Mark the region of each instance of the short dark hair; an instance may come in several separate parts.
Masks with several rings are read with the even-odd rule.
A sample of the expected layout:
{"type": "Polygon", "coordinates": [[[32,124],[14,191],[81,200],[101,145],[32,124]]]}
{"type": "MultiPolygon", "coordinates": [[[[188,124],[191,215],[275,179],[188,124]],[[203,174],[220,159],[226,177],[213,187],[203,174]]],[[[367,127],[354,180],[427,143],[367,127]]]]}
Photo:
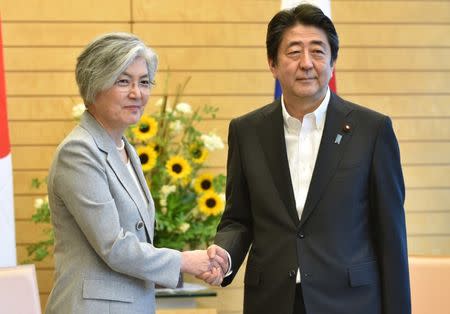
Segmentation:
{"type": "Polygon", "coordinates": [[[277,61],[278,50],[284,33],[287,29],[299,24],[317,27],[325,32],[331,49],[331,64],[337,59],[339,47],[339,38],[333,23],[323,12],[322,10],[315,6],[310,4],[301,4],[296,7],[278,12],[271,20],[268,25],[267,31],[266,42],[267,56],[276,66],[278,59],[277,61]]]}

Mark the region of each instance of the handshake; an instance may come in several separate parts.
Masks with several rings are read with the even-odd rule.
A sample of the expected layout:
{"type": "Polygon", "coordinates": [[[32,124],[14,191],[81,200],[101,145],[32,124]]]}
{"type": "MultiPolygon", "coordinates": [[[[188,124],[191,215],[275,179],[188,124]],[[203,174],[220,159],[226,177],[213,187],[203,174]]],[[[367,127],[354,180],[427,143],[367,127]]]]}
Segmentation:
{"type": "Polygon", "coordinates": [[[219,286],[222,282],[225,275],[229,270],[229,266],[228,253],[222,248],[216,245],[212,245],[206,250],[202,250],[186,251],[182,252],[181,272],[189,273],[211,285],[219,286]]]}

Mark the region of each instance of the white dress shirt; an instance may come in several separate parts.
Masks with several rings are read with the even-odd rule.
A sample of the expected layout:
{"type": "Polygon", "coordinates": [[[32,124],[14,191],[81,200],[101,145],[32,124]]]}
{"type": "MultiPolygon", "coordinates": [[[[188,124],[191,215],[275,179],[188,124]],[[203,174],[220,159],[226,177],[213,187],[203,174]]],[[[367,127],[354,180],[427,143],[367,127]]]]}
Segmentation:
{"type": "MultiPolygon", "coordinates": [[[[328,87],[326,95],[320,105],[312,112],[305,115],[301,121],[291,116],[288,112],[285,105],[283,95],[281,99],[286,148],[292,184],[298,216],[301,218],[308,192],[319,148],[323,132],[328,104],[330,97],[330,91],[328,87]]],[[[298,284],[300,281],[300,271],[298,271],[296,281],[298,284]]]]}

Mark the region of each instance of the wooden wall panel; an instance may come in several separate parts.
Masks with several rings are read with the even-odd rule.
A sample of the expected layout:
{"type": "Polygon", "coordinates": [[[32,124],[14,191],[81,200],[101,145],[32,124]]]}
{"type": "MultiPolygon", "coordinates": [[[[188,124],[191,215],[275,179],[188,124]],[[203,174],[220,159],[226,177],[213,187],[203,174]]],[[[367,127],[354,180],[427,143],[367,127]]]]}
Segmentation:
{"type": "MultiPolygon", "coordinates": [[[[338,72],[339,82],[339,87],[343,94],[348,93],[371,94],[375,85],[379,93],[392,94],[442,94],[447,92],[450,79],[450,72],[427,72],[427,80],[424,80],[424,74],[420,72],[407,72],[403,73],[395,72],[338,72]],[[398,84],[401,80],[402,84],[398,84]]],[[[243,71],[235,72],[198,72],[192,73],[179,71],[171,73],[171,83],[169,87],[169,93],[174,94],[176,90],[176,84],[183,82],[189,76],[193,76],[185,91],[185,95],[202,95],[206,94],[219,95],[271,95],[274,84],[272,77],[268,73],[243,71]]],[[[56,95],[61,96],[76,95],[77,89],[73,73],[65,72],[7,72],[6,77],[9,83],[9,94],[13,96],[36,95],[56,95]]],[[[161,95],[164,89],[163,83],[165,78],[164,72],[160,71],[156,76],[157,83],[152,92],[157,95],[161,95]]]]}
{"type": "Polygon", "coordinates": [[[450,236],[449,228],[450,224],[450,212],[426,213],[418,212],[420,213],[409,212],[411,213],[407,213],[406,218],[409,230],[408,231],[410,235],[419,234],[424,235],[445,234],[450,236]]]}
{"type": "Polygon", "coordinates": [[[264,47],[266,27],[264,24],[246,23],[225,23],[221,24],[217,23],[139,23],[133,24],[133,32],[147,42],[147,44],[153,47],[160,46],[178,47],[193,46],[220,47],[225,46],[264,47]],[[171,33],[171,37],[166,35],[171,33]],[[160,31],[164,28],[164,32],[160,31]]]}
{"type": "Polygon", "coordinates": [[[50,120],[72,120],[72,108],[77,104],[82,103],[81,97],[77,96],[60,96],[50,95],[48,96],[37,96],[33,97],[27,96],[9,96],[7,100],[8,106],[8,112],[10,121],[25,120],[23,121],[50,120]]]}
{"type": "Polygon", "coordinates": [[[266,24],[279,8],[281,3],[277,0],[233,0],[229,1],[213,0],[198,0],[194,1],[188,0],[169,0],[161,1],[133,0],[133,19],[138,22],[145,21],[159,21],[163,22],[172,21],[177,23],[194,21],[215,22],[258,22],[266,24]]]}
{"type": "MultiPolygon", "coordinates": [[[[68,22],[54,23],[44,22],[40,23],[32,22],[28,23],[5,23],[2,25],[3,29],[3,42],[5,47],[17,46],[20,47],[32,47],[53,46],[70,47],[74,46],[79,47],[83,47],[94,38],[104,33],[116,31],[131,31],[131,26],[126,23],[78,23],[68,22]]],[[[7,54],[4,59],[8,59],[7,54]]]]}
{"type": "MultiPolygon", "coordinates": [[[[440,118],[445,117],[450,117],[450,95],[415,95],[413,100],[409,95],[382,95],[378,94],[366,95],[344,94],[340,93],[342,97],[388,115],[394,118],[403,117],[431,118],[432,117],[440,118]]],[[[10,121],[23,120],[71,120],[72,108],[75,105],[82,102],[80,96],[60,96],[51,95],[47,96],[8,96],[8,110],[10,121]]],[[[265,95],[197,95],[193,96],[189,95],[185,95],[182,100],[189,103],[196,108],[200,107],[206,104],[218,107],[220,109],[217,115],[220,119],[230,119],[247,113],[273,101],[273,95],[269,92],[265,95]]],[[[146,111],[151,112],[156,110],[154,105],[161,96],[153,93],[150,97],[146,111]]],[[[168,99],[170,105],[172,99],[168,99]]]]}
{"type": "Polygon", "coordinates": [[[431,94],[427,93],[420,95],[414,95],[414,96],[406,94],[402,95],[393,95],[381,94],[374,91],[369,95],[341,94],[344,97],[350,101],[362,104],[363,105],[372,109],[394,117],[414,117],[418,118],[429,117],[437,117],[441,118],[450,116],[450,93],[436,94],[431,94]]]}
{"type": "MultiPolygon", "coordinates": [[[[182,49],[176,49],[156,46],[155,50],[159,57],[159,69],[177,71],[242,71],[258,71],[271,75],[266,61],[266,51],[260,48],[250,47],[186,47],[182,49]]],[[[367,71],[389,71],[398,70],[402,72],[407,71],[450,71],[450,48],[417,48],[413,55],[410,48],[348,48],[340,49],[337,64],[337,72],[348,72],[355,69],[367,71]],[[439,59],[441,63],[435,63],[439,59]]],[[[82,47],[34,47],[30,48],[20,47],[5,48],[5,70],[10,71],[66,71],[73,72],[77,57],[81,51],[82,47]]]]}
{"type": "Polygon", "coordinates": [[[406,194],[405,207],[407,211],[423,211],[450,212],[450,188],[440,187],[436,187],[434,188],[414,188],[407,189],[406,194]]]}
{"type": "Polygon", "coordinates": [[[97,0],[94,2],[87,0],[68,1],[52,0],[0,0],[3,21],[19,21],[23,22],[36,21],[50,21],[54,22],[81,21],[99,21],[103,22],[120,21],[129,21],[130,17],[130,1],[116,1],[112,4],[110,0],[97,0]]]}
{"type": "MultiPolygon", "coordinates": [[[[75,83],[73,71],[76,57],[83,47],[97,35],[112,31],[131,31],[142,37],[160,56],[160,72],[157,77],[158,85],[152,92],[147,112],[155,110],[154,104],[161,95],[167,70],[171,68],[170,92],[188,76],[193,76],[183,99],[196,107],[206,104],[220,107],[217,121],[206,120],[201,126],[202,130],[216,129],[225,141],[229,120],[270,102],[273,96],[273,80],[267,66],[265,47],[266,23],[279,8],[280,0],[198,0],[194,1],[182,0],[151,1],[147,0],[79,1],[0,0],[2,19],[9,115],[13,158],[18,250],[19,259],[26,259],[25,244],[42,237],[41,227],[30,222],[35,197],[44,197],[46,188],[31,189],[31,178],[45,178],[55,147],[74,125],[71,116],[72,106],[81,102],[75,83]]],[[[450,1],[386,1],[332,0],[332,15],[340,36],[340,52],[336,73],[339,94],[345,98],[391,116],[399,140],[406,186],[406,203],[409,249],[410,254],[450,255],[450,234],[447,227],[450,223],[450,188],[448,178],[450,174],[450,57],[450,1]]],[[[242,314],[243,269],[230,288],[217,290],[219,298],[199,300],[202,307],[218,306],[219,314],[242,314]]],[[[37,264],[41,301],[44,306],[52,284],[53,268],[51,259],[37,264]]],[[[215,173],[224,171],[226,156],[225,151],[212,153],[207,166],[215,173]]]]}
{"type": "MultiPolygon", "coordinates": [[[[425,166],[450,164],[450,158],[447,153],[450,149],[450,142],[401,142],[400,145],[403,166],[425,166]]],[[[34,144],[23,144],[12,147],[13,166],[15,170],[45,170],[49,168],[53,156],[57,145],[37,146],[34,144]]],[[[210,152],[206,161],[206,165],[214,167],[221,167],[226,164],[226,157],[227,145],[225,145],[225,149],[217,151],[210,152]]]]}
{"type": "Polygon", "coordinates": [[[374,47],[409,47],[414,48],[437,47],[448,47],[450,44],[450,37],[445,35],[450,32],[450,24],[401,24],[401,28],[397,23],[387,24],[382,24],[336,23],[335,25],[340,37],[340,42],[343,47],[361,47],[365,46],[374,47]]]}
{"type": "MultiPolygon", "coordinates": [[[[66,121],[10,121],[10,132],[11,140],[17,145],[35,144],[48,145],[56,145],[68,134],[75,124],[71,120],[66,121]]],[[[450,141],[450,124],[447,118],[423,119],[418,121],[411,118],[398,119],[393,119],[393,124],[397,137],[401,141],[427,141],[432,138],[435,141],[450,141]]],[[[199,125],[199,129],[205,130],[216,130],[221,137],[226,141],[228,129],[229,120],[217,120],[205,120],[199,125]]]]}
{"type": "Polygon", "coordinates": [[[402,72],[407,71],[446,71],[450,70],[450,47],[443,48],[437,47],[414,48],[413,53],[411,48],[402,47],[396,48],[373,47],[369,48],[363,47],[345,47],[340,49],[336,67],[336,71],[350,71],[357,68],[360,71],[392,71],[397,70],[402,72]],[[435,61],[440,59],[440,63],[435,61]]]}
{"type": "MultiPolygon", "coordinates": [[[[253,23],[230,23],[226,24],[206,23],[156,23],[137,23],[133,25],[133,31],[151,46],[247,46],[264,48],[265,42],[266,25],[253,23]],[[167,36],[167,33],[174,34],[174,36],[167,36]],[[158,31],[163,28],[165,32],[158,31]]],[[[400,27],[394,24],[353,24],[342,24],[336,23],[336,29],[340,35],[341,47],[411,47],[425,48],[430,47],[440,47],[445,48],[450,45],[450,39],[447,35],[450,30],[450,26],[445,24],[429,25],[411,25],[407,24],[400,27]],[[411,34],[414,34],[414,41],[412,42],[411,34]]]]}
{"type": "Polygon", "coordinates": [[[331,7],[333,20],[337,23],[346,22],[356,24],[372,23],[376,24],[387,23],[397,23],[401,24],[410,23],[428,24],[443,23],[447,23],[450,19],[450,2],[446,1],[429,1],[425,0],[419,1],[399,1],[393,0],[389,1],[367,1],[355,0],[351,1],[343,0],[332,0],[331,7]]]}
{"type": "Polygon", "coordinates": [[[428,256],[432,255],[441,256],[450,256],[450,236],[446,235],[427,235],[419,234],[417,235],[408,235],[408,252],[410,252],[410,255],[423,255],[428,256]]]}

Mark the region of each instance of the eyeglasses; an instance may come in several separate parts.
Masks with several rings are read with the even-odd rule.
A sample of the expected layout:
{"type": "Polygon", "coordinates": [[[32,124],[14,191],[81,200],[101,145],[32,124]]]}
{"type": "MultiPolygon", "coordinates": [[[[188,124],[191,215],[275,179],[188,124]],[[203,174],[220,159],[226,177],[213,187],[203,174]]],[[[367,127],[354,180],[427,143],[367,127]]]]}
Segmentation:
{"type": "Polygon", "coordinates": [[[114,84],[121,92],[128,93],[132,90],[134,85],[137,85],[141,93],[145,94],[149,93],[151,88],[155,85],[155,82],[148,79],[142,79],[138,82],[133,82],[130,80],[125,78],[121,78],[121,79],[116,80],[114,84]]]}

